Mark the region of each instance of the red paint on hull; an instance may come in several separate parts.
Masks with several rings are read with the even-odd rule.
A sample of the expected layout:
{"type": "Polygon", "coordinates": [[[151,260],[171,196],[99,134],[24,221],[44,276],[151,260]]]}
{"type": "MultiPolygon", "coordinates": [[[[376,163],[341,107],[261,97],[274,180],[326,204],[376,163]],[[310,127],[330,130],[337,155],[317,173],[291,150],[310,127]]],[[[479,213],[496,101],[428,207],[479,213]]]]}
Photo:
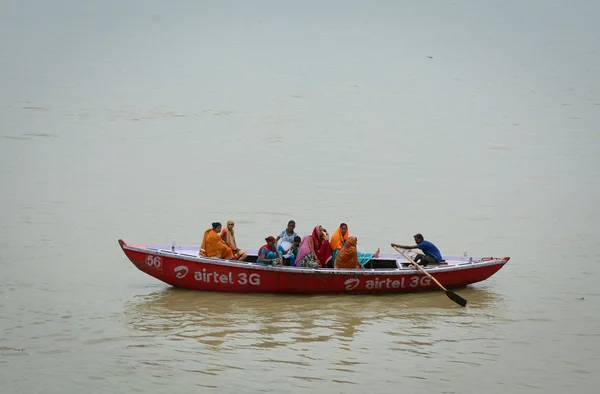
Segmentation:
{"type": "MultiPolygon", "coordinates": [[[[439,289],[431,279],[417,270],[397,269],[336,270],[322,269],[318,270],[284,267],[272,267],[214,259],[206,259],[162,251],[146,249],[145,245],[128,245],[119,239],[120,245],[126,255],[138,269],[172,286],[186,289],[208,291],[248,293],[286,293],[309,294],[346,293],[402,293],[435,290],[439,289]]],[[[510,258],[504,257],[483,262],[429,271],[441,284],[448,288],[460,287],[485,280],[498,271],[510,258]]]]}

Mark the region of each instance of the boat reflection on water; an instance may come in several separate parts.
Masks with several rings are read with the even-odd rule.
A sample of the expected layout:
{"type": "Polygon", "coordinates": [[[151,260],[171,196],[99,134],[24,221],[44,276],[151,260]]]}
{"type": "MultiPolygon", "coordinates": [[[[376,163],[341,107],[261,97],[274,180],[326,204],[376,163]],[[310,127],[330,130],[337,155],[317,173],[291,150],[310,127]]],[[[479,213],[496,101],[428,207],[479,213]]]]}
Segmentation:
{"type": "Polygon", "coordinates": [[[386,334],[392,337],[417,335],[421,342],[430,336],[434,341],[434,333],[442,327],[461,326],[465,324],[481,324],[481,315],[492,314],[503,301],[501,296],[483,288],[464,288],[456,291],[470,301],[469,308],[463,309],[450,302],[442,292],[435,292],[370,296],[329,295],[309,296],[288,295],[211,293],[168,288],[163,290],[136,297],[128,302],[125,307],[128,323],[137,330],[155,334],[162,333],[165,340],[195,340],[203,344],[205,348],[216,350],[241,347],[268,348],[311,342],[324,342],[335,340],[342,342],[351,342],[359,335],[386,334]]]}

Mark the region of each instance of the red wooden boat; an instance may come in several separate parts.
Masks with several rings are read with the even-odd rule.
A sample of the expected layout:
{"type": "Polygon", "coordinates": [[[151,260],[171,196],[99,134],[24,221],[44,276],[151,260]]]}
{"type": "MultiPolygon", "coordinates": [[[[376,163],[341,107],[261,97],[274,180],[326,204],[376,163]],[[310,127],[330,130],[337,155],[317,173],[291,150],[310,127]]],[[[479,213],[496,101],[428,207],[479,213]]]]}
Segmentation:
{"type": "MultiPolygon", "coordinates": [[[[172,286],[187,289],[209,291],[250,293],[297,293],[314,294],[337,293],[396,293],[435,290],[440,289],[430,278],[411,264],[400,254],[383,254],[367,263],[364,269],[315,269],[281,266],[266,266],[255,263],[257,255],[257,250],[247,250],[249,255],[247,261],[241,262],[212,258],[198,257],[199,247],[129,244],[119,239],[119,244],[126,255],[138,269],[172,286]]],[[[481,258],[461,256],[444,256],[447,263],[428,267],[426,271],[446,288],[454,288],[464,286],[485,280],[502,268],[508,262],[509,257],[496,258],[492,257],[481,258]]]]}

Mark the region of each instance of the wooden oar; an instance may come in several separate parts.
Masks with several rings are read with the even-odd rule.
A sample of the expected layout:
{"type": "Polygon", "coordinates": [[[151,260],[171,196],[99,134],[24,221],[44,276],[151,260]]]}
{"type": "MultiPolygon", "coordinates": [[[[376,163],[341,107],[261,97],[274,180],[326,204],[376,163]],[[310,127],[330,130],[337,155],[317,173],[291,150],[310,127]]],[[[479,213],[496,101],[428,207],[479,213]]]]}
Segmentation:
{"type": "Polygon", "coordinates": [[[444,291],[448,298],[464,308],[467,304],[467,300],[452,292],[448,290],[442,285],[431,275],[422,267],[414,261],[409,257],[403,253],[403,251],[395,246],[392,246],[412,264],[420,270],[431,279],[444,291]]]}

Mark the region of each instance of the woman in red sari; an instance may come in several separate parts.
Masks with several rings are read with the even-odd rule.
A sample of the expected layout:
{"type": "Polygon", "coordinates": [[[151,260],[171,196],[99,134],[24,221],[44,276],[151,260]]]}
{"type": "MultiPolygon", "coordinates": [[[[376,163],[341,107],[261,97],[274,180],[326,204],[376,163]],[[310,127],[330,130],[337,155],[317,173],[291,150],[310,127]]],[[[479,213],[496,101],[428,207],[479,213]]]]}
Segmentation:
{"type": "MultiPolygon", "coordinates": [[[[326,268],[331,260],[332,258],[332,249],[329,242],[329,236],[326,230],[320,224],[313,229],[311,236],[311,246],[314,251],[316,255],[316,259],[319,264],[321,268],[326,268]]],[[[329,267],[333,269],[333,266],[329,267]]]]}

